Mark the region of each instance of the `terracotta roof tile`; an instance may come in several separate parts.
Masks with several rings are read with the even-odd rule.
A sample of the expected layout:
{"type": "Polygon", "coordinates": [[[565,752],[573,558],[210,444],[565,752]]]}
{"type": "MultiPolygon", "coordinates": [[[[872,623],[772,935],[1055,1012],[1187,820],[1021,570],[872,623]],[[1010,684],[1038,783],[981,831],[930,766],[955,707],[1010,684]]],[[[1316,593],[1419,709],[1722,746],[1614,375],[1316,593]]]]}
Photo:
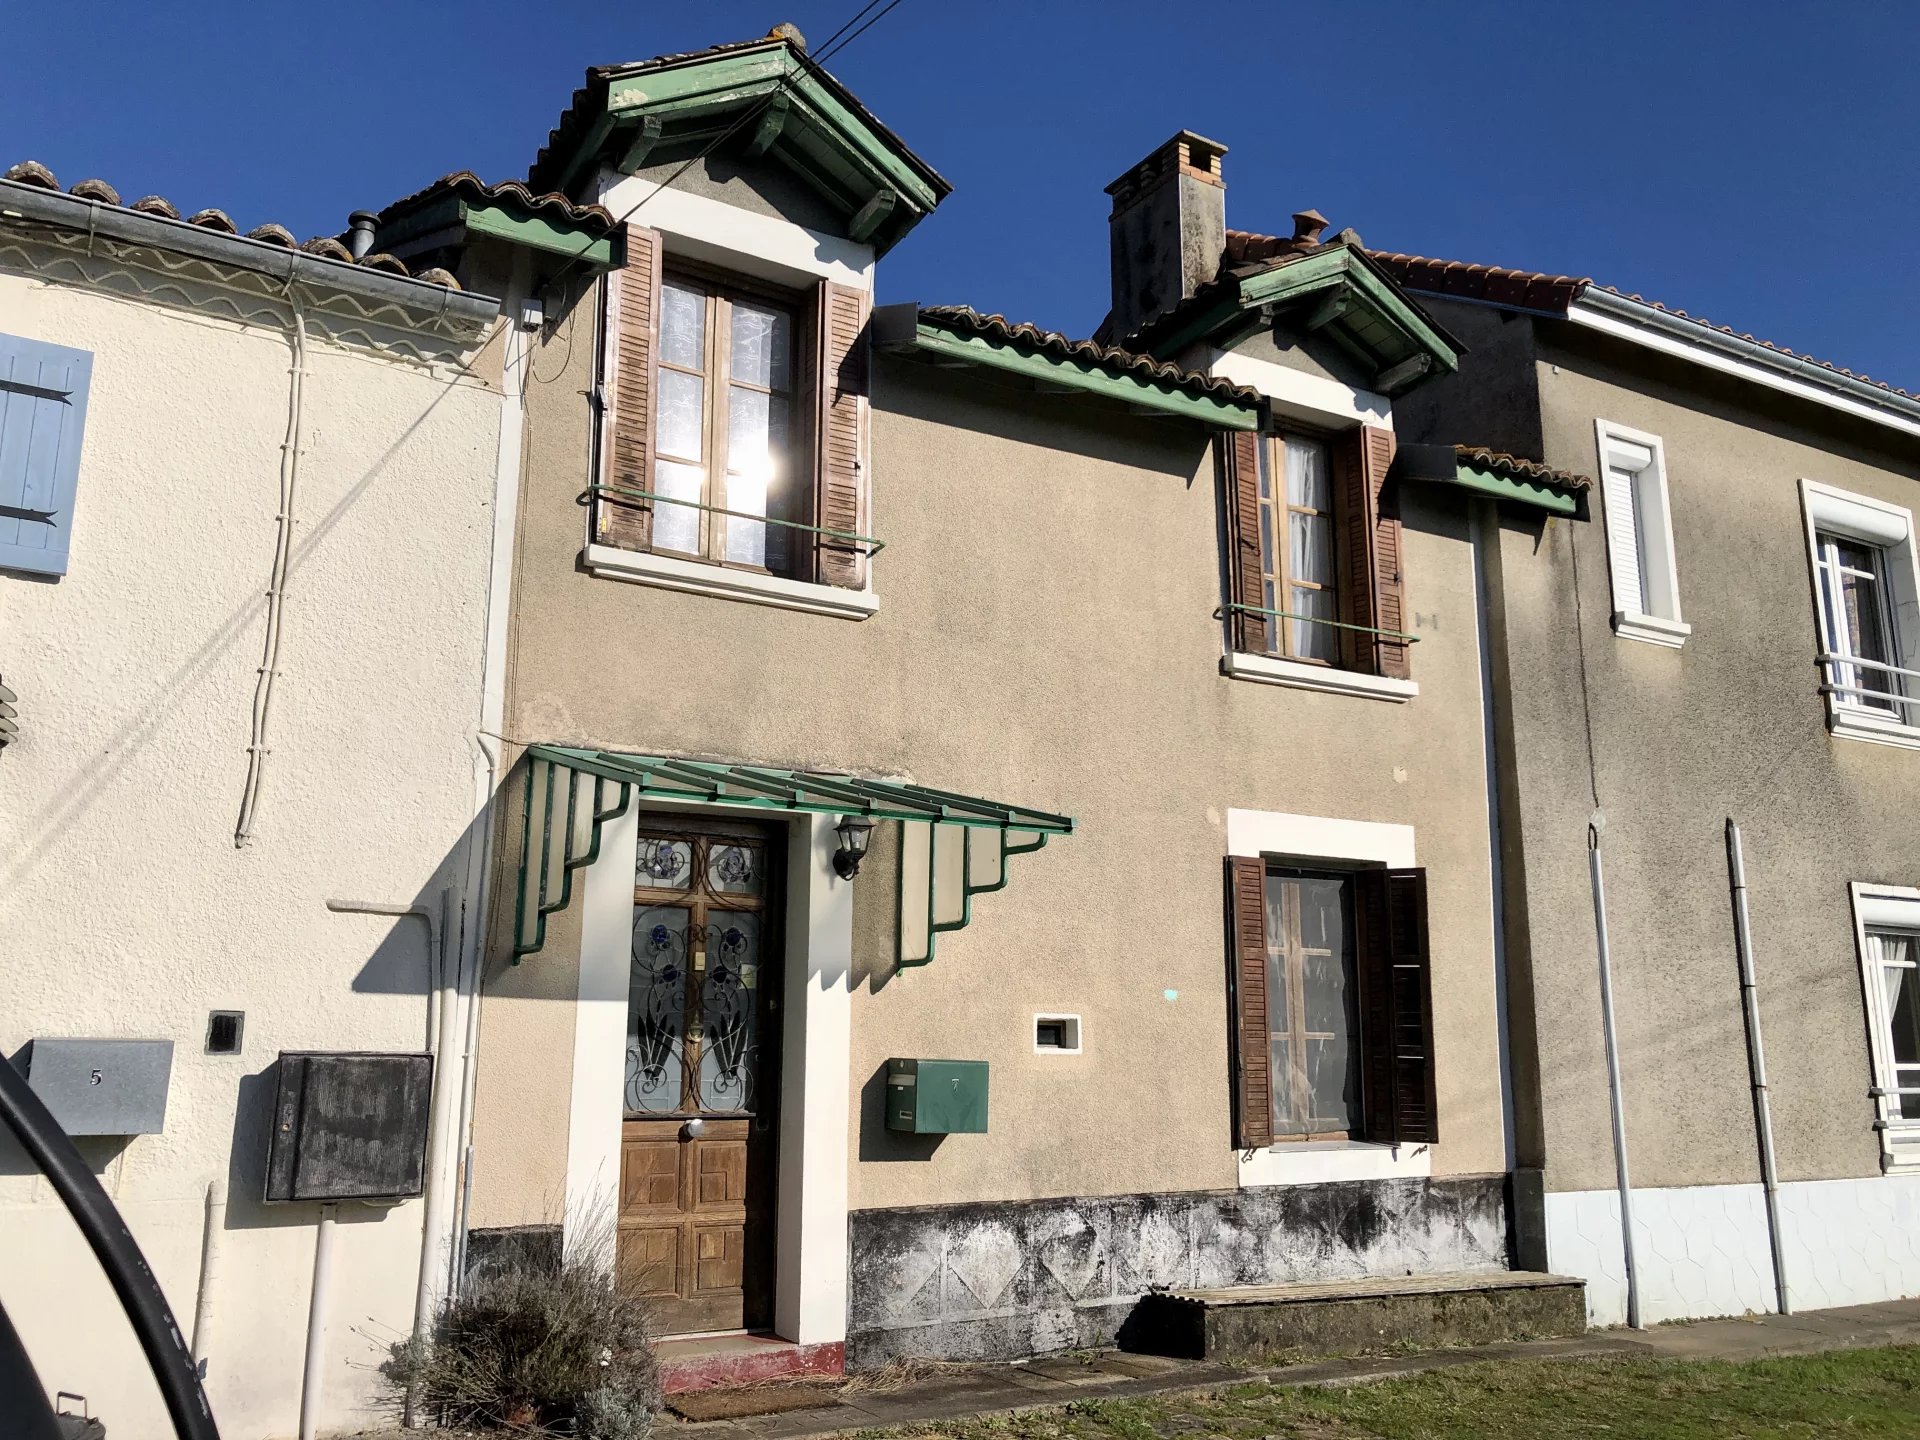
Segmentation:
{"type": "MultiPolygon", "coordinates": [[[[86,179],[74,185],[69,193],[75,197],[168,221],[181,221],[179,209],[163,197],[151,194],[124,205],[117,190],[102,179],[86,179]]],[[[319,237],[296,247],[292,232],[274,222],[265,222],[248,231],[246,238],[344,263],[354,263],[347,248],[328,237],[319,237]]],[[[49,167],[28,159],[9,167],[0,179],[54,191],[61,189],[49,167]]],[[[359,262],[404,278],[414,278],[459,289],[452,276],[443,270],[431,270],[415,278],[404,264],[390,255],[376,255],[359,262]]],[[[187,217],[185,223],[222,234],[239,236],[239,228],[225,211],[208,206],[187,217]]],[[[468,172],[459,172],[438,184],[468,176],[468,172]]],[[[600,210],[610,229],[613,218],[600,210]]],[[[524,189],[515,182],[507,183],[515,189],[524,189]]],[[[573,207],[596,210],[600,207],[573,207]]],[[[480,187],[498,190],[506,187],[480,187]]]]}
{"type": "Polygon", "coordinates": [[[1585,491],[1591,489],[1592,482],[1589,477],[1573,472],[1556,469],[1539,462],[1481,446],[1455,444],[1453,448],[1459,460],[1496,473],[1519,479],[1550,484],[1564,489],[1585,491]]]}
{"type": "Polygon", "coordinates": [[[1092,340],[1079,340],[1023,322],[1015,323],[998,314],[983,314],[967,306],[922,306],[920,316],[940,325],[1000,341],[1024,344],[1058,359],[1084,361],[1142,379],[1231,403],[1258,403],[1258,391],[1092,340]]]}
{"type": "Polygon", "coordinates": [[[609,232],[616,226],[616,218],[602,205],[579,204],[556,192],[537,194],[521,181],[509,180],[492,183],[483,182],[473,171],[461,170],[442,177],[423,189],[388,204],[377,214],[380,220],[445,194],[471,201],[491,204],[504,202],[516,205],[537,216],[584,227],[601,236],[609,232]]]}

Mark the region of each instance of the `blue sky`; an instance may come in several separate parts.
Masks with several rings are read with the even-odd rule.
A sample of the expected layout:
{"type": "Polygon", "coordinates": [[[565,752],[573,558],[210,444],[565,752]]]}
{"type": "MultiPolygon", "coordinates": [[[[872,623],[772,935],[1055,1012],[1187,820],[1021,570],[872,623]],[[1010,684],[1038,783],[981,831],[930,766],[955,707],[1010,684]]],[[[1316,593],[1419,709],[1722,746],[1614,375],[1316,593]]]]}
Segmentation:
{"type": "MultiPolygon", "coordinates": [[[[1500,0],[1193,6],[1130,0],[905,0],[829,66],[955,186],[955,194],[882,264],[881,299],[962,302],[1086,335],[1106,310],[1106,183],[1179,127],[1225,142],[1230,225],[1284,231],[1291,212],[1311,205],[1379,247],[1591,276],[1866,373],[1920,390],[1914,316],[1920,308],[1920,197],[1911,156],[1920,125],[1920,4],[1524,2],[1500,0]]],[[[823,42],[860,0],[684,0],[680,5],[439,0],[41,4],[15,2],[0,52],[0,158],[39,158],[66,184],[98,174],[132,197],[157,191],[187,210],[218,204],[243,226],[276,219],[306,238],[461,167],[495,178],[521,175],[587,67],[758,35],[783,18],[823,42]]]]}

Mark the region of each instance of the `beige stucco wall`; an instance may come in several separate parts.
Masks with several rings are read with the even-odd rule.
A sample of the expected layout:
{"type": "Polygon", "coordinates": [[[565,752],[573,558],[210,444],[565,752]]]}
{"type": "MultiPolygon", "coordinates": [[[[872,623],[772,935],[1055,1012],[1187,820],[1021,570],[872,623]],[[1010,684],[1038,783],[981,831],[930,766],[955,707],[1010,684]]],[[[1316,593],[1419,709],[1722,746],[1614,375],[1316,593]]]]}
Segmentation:
{"type": "MultiPolygon", "coordinates": [[[[417,923],[328,913],[327,898],[424,901],[462,878],[461,849],[473,803],[498,398],[475,380],[310,341],[294,544],[262,797],[252,843],[234,848],[276,524],[290,357],[287,335],[0,273],[0,322],[8,332],[93,351],[95,359],[69,575],[54,583],[0,573],[0,672],[19,696],[20,736],[0,757],[0,1051],[14,1057],[33,1036],[163,1038],[175,1045],[163,1133],[81,1143],[151,1263],[183,1328],[193,1324],[208,1185],[226,1187],[224,1221],[215,1227],[207,1387],[224,1435],[287,1435],[295,1431],[317,1208],[259,1203],[272,1063],[280,1049],[422,1050],[425,1043],[425,929],[417,923]],[[203,1055],[209,1009],[247,1012],[242,1055],[203,1055]]],[[[47,1385],[84,1393],[116,1437],[170,1434],[160,1399],[117,1301],[51,1190],[9,1140],[0,1143],[0,1292],[47,1385]]],[[[415,1201],[385,1209],[342,1205],[321,1419],[328,1430],[368,1424],[373,1360],[411,1322],[422,1207],[415,1201]]]]}
{"type": "MultiPolygon", "coordinates": [[[[507,727],[513,737],[891,775],[1076,816],[1077,832],[1013,863],[1008,889],[979,899],[969,928],[943,937],[933,966],[893,975],[891,842],[884,835],[856,884],[856,979],[852,1021],[852,1207],[1232,1186],[1221,864],[1229,806],[1411,824],[1431,881],[1441,1123],[1437,1174],[1503,1169],[1473,573],[1465,508],[1448,498],[1409,495],[1407,549],[1420,697],[1406,706],[1262,686],[1220,677],[1219,559],[1213,461],[1199,430],[1072,398],[1040,397],[961,373],[880,360],[873,409],[873,529],[888,545],[874,565],[880,613],[858,623],[593,578],[580,569],[591,319],[584,306],[560,324],[535,361],[518,553],[507,727]],[[880,1127],[877,1077],[889,1055],[974,1056],[992,1063],[992,1133],[905,1146],[880,1127]],[[1083,1015],[1085,1056],[1035,1057],[1031,1016],[1046,1008],[1083,1015]]],[[[551,1049],[489,996],[482,1072],[502,1096],[566,1086],[551,1049]]],[[[477,1172],[489,1215],[528,1216],[563,1177],[545,1146],[539,1165],[503,1166],[482,1105],[477,1172]]],[[[552,948],[527,964],[566,965],[552,948]]]]}
{"type": "Polygon", "coordinates": [[[1520,839],[1508,874],[1524,896],[1527,939],[1514,950],[1515,969],[1530,968],[1539,1036],[1540,1110],[1521,1131],[1539,1136],[1550,1191],[1601,1188],[1614,1183],[1585,838],[1595,787],[1606,816],[1604,854],[1633,1181],[1646,1187],[1753,1181],[1759,1178],[1722,830],[1729,813],[1743,825],[1780,1178],[1787,1181],[1878,1174],[1862,997],[1846,884],[1853,880],[1920,882],[1910,820],[1920,789],[1920,757],[1900,749],[1828,737],[1816,684],[1816,632],[1799,483],[1802,476],[1910,507],[1920,501],[1920,452],[1876,450],[1863,430],[1770,393],[1643,360],[1621,346],[1542,346],[1537,372],[1547,463],[1596,475],[1596,416],[1663,437],[1683,613],[1694,632],[1678,652],[1614,637],[1604,533],[1597,523],[1508,526],[1501,553],[1520,839]],[[1580,659],[1584,647],[1594,766],[1590,787],[1580,659]]]}

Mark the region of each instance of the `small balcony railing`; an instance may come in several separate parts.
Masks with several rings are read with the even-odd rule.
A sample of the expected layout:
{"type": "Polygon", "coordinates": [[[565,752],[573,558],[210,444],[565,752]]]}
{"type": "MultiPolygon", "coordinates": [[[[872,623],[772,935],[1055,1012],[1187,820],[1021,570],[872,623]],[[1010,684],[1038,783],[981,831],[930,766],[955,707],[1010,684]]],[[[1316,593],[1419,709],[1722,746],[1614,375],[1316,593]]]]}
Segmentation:
{"type": "Polygon", "coordinates": [[[1920,671],[1829,651],[1817,656],[1825,678],[1819,691],[1834,698],[1833,703],[1857,714],[1876,715],[1906,726],[1920,726],[1920,695],[1907,693],[1920,687],[1909,682],[1920,681],[1920,671]],[[1863,682],[1878,679],[1878,685],[1863,682]]]}

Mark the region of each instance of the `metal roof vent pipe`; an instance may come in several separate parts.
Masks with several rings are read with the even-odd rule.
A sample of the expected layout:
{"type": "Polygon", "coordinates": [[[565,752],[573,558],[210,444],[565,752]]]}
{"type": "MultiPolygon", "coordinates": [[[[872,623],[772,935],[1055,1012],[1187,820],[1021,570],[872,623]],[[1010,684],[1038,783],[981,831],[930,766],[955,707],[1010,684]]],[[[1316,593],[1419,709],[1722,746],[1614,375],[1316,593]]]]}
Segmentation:
{"type": "Polygon", "coordinates": [[[358,210],[349,215],[348,249],[356,262],[371,252],[374,246],[378,216],[373,212],[358,210]]]}

